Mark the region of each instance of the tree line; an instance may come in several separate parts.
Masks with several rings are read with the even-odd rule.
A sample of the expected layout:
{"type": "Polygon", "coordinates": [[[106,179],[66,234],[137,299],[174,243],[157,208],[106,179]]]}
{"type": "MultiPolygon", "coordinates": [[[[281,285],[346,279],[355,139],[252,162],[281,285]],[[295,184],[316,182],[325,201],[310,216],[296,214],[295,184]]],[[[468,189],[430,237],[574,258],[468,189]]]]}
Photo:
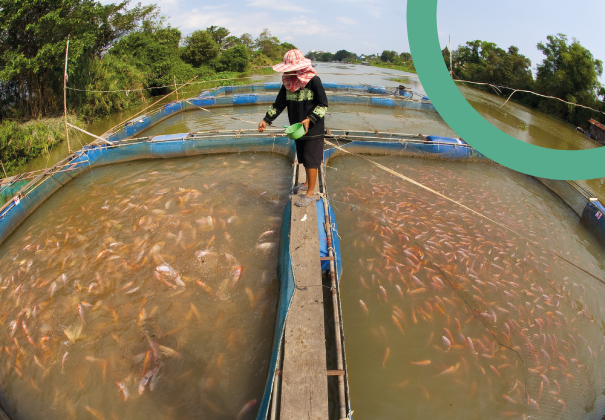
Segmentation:
{"type": "Polygon", "coordinates": [[[412,55],[408,52],[404,52],[400,54],[395,51],[389,50],[385,50],[380,54],[364,54],[360,55],[346,50],[340,50],[336,52],[337,53],[312,51],[307,54],[306,58],[321,62],[329,62],[336,61],[340,62],[357,63],[364,61],[380,61],[384,63],[402,64],[407,63],[412,61],[412,55]]]}
{"type": "Polygon", "coordinates": [[[63,108],[63,81],[66,44],[69,35],[68,86],[86,91],[111,91],[122,90],[126,92],[90,92],[67,90],[67,102],[70,110],[83,117],[99,118],[141,102],[148,96],[167,93],[169,88],[162,88],[187,81],[197,75],[202,80],[210,78],[230,77],[256,66],[267,66],[281,60],[287,50],[295,47],[288,43],[282,43],[266,29],[255,39],[250,33],[234,37],[227,28],[214,26],[196,31],[184,38],[179,30],[168,25],[156,5],[128,7],[128,1],[104,5],[94,0],[0,0],[0,119],[20,120],[59,115],[63,108]]]}
{"type": "MultiPolygon", "coordinates": [[[[531,60],[519,53],[519,49],[512,45],[507,51],[499,47],[494,43],[478,40],[468,42],[452,52],[453,78],[509,87],[515,89],[534,91],[543,95],[556,97],[572,103],[581,104],[605,112],[605,87],[598,81],[603,72],[603,61],[594,58],[591,52],[580,44],[576,39],[569,40],[565,34],[549,35],[547,41],[538,43],[537,47],[545,56],[542,62],[538,64],[535,78],[531,70],[531,60]]],[[[605,115],[590,110],[528,93],[519,92],[513,97],[516,101],[544,112],[577,126],[587,127],[589,119],[593,118],[605,123],[605,115]]],[[[446,47],[441,51],[449,71],[450,69],[450,50],[446,47]]],[[[507,97],[512,90],[501,90],[507,97]]],[[[481,89],[492,90],[488,86],[481,89]]]]}

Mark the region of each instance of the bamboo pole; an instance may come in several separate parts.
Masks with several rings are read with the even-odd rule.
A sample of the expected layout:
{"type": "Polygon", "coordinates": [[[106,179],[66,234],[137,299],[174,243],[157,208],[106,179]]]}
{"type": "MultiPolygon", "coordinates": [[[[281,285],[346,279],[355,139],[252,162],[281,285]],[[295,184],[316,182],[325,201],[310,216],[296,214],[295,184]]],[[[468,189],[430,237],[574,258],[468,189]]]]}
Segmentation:
{"type": "Polygon", "coordinates": [[[177,88],[175,75],[173,75],[174,85],[176,95],[176,99],[178,102],[178,92],[177,88]]]}
{"type": "Polygon", "coordinates": [[[71,153],[71,151],[69,139],[67,118],[66,95],[66,84],[68,76],[67,73],[68,56],[69,42],[70,35],[68,35],[66,47],[65,59],[64,76],[64,115],[65,125],[66,139],[68,147],[68,152],[71,153]]]}
{"type": "MultiPolygon", "coordinates": [[[[332,228],[330,218],[326,188],[326,182],[325,173],[322,167],[320,167],[320,177],[322,185],[322,192],[324,196],[323,200],[325,221],[324,226],[326,233],[330,270],[331,289],[332,297],[335,337],[337,370],[344,373],[344,366],[341,336],[341,323],[339,310],[340,306],[339,301],[335,261],[336,256],[332,244],[332,228]]],[[[339,420],[344,420],[348,418],[346,411],[345,379],[344,374],[338,376],[339,402],[339,420]]]]}
{"type": "MultiPolygon", "coordinates": [[[[137,113],[134,115],[123,121],[106,131],[101,137],[110,132],[116,128],[130,120],[131,120],[143,113],[145,111],[164,99],[170,95],[175,92],[171,92],[169,93],[142,110],[137,113]]],[[[184,87],[197,78],[198,77],[197,75],[191,79],[174,91],[177,92],[184,87]]]]}
{"type": "Polygon", "coordinates": [[[105,139],[101,137],[95,135],[72,124],[66,123],[69,126],[84,133],[97,139],[105,143],[106,144],[112,144],[112,143],[105,139]]]}
{"type": "Polygon", "coordinates": [[[1,164],[4,175],[5,178],[9,178],[8,177],[2,162],[0,160],[0,166],[1,164]]]}

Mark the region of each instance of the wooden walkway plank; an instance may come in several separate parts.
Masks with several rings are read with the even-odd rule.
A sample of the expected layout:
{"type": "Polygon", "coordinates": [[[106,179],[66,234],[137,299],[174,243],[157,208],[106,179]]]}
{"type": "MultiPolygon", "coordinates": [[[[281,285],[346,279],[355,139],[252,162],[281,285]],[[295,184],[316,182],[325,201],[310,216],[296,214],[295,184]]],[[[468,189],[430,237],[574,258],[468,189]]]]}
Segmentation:
{"type": "MultiPolygon", "coordinates": [[[[306,420],[328,420],[328,394],[324,321],[324,310],[316,206],[312,204],[302,208],[292,205],[301,198],[292,195],[291,230],[291,241],[290,248],[296,287],[286,323],[284,342],[284,355],[282,373],[281,400],[280,419],[285,420],[297,419],[306,420]]],[[[304,182],[304,169],[300,165],[298,182],[304,182]]]]}

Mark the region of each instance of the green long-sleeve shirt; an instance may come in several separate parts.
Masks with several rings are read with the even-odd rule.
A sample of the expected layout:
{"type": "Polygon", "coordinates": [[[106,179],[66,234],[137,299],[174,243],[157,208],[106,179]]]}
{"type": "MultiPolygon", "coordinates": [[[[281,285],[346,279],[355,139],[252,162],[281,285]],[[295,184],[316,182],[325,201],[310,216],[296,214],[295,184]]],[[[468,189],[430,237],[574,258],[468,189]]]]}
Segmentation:
{"type": "Polygon", "coordinates": [[[294,92],[290,92],[282,85],[275,101],[266,114],[264,119],[269,125],[277,118],[286,107],[288,108],[288,116],[290,124],[298,123],[307,118],[311,121],[308,132],[301,140],[321,137],[324,133],[324,116],[328,107],[328,100],[322,82],[318,76],[314,76],[307,84],[304,88],[294,92]]]}

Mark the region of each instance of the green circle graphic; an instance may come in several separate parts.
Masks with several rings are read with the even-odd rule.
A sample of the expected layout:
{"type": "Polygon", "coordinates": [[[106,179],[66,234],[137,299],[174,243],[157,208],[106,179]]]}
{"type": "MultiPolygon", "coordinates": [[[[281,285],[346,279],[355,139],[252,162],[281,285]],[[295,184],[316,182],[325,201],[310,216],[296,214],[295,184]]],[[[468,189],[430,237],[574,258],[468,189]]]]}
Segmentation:
{"type": "Polygon", "coordinates": [[[437,0],[407,0],[407,26],[410,48],[420,80],[431,101],[441,116],[452,129],[479,152],[500,164],[523,173],[543,178],[571,180],[590,179],[605,177],[605,147],[585,150],[562,150],[550,149],[526,143],[500,131],[476,112],[460,92],[450,76],[442,55],[438,36],[437,21],[437,0]]]}

